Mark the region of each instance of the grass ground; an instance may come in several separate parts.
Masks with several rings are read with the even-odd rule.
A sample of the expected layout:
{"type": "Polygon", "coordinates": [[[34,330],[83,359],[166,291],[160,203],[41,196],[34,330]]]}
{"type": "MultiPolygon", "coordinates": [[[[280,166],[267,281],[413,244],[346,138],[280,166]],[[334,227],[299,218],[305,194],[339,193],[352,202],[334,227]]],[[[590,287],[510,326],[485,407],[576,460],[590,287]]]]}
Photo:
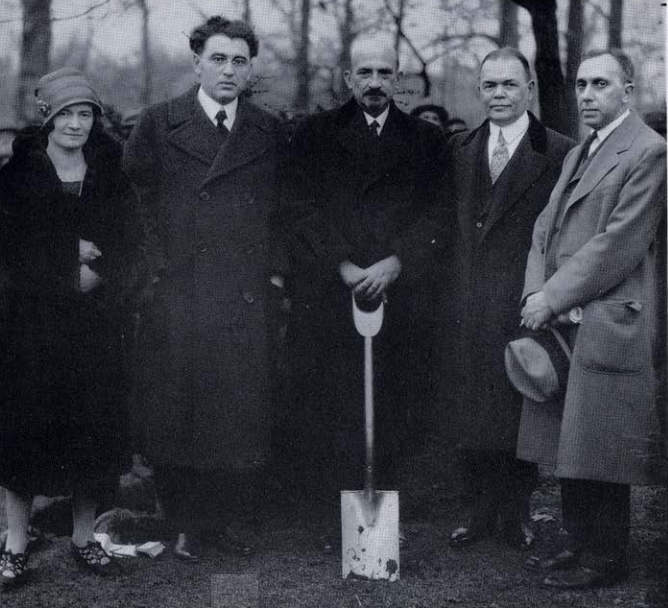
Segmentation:
{"type": "MultiPolygon", "coordinates": [[[[455,551],[446,544],[448,533],[461,514],[457,479],[448,466],[448,456],[431,447],[405,465],[401,495],[402,522],[409,542],[401,554],[401,580],[395,583],[342,580],[340,554],[323,554],[315,539],[330,529],[328,522],[311,518],[299,501],[281,486],[274,475],[269,491],[255,507],[241,512],[235,522],[235,533],[254,539],[256,551],[250,558],[222,546],[208,546],[201,563],[190,566],[177,561],[169,550],[154,560],[143,558],[125,560],[126,576],[115,580],[97,579],[76,568],[68,553],[66,501],[56,502],[35,517],[47,534],[48,541],[31,556],[29,583],[16,591],[0,594],[2,608],[148,608],[228,606],[260,606],[274,608],[451,608],[668,608],[665,592],[668,578],[666,531],[666,488],[634,489],[630,579],[623,584],[604,589],[575,592],[557,592],[540,588],[539,579],[520,566],[527,553],[506,548],[492,539],[455,551]],[[236,589],[241,590],[241,600],[235,603],[231,594],[236,589]],[[419,477],[410,471],[429,472],[419,477]]],[[[543,516],[535,525],[540,538],[531,554],[545,555],[560,533],[558,485],[546,474],[533,496],[532,511],[543,516]]],[[[171,534],[162,521],[135,512],[129,517],[118,516],[111,527],[123,541],[169,540],[171,534]]],[[[127,489],[123,500],[137,506],[138,495],[127,489]]],[[[336,522],[337,505],[331,507],[336,522]]]]}

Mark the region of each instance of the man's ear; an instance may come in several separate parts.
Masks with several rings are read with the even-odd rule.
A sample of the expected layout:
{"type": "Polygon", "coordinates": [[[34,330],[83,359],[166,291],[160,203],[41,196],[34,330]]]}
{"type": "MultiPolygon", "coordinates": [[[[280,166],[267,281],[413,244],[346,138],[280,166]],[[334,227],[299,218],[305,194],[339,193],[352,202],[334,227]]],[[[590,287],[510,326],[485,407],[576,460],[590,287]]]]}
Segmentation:
{"type": "Polygon", "coordinates": [[[633,94],[635,86],[633,83],[629,82],[625,84],[624,91],[624,102],[627,103],[630,99],[633,94]]]}
{"type": "Polygon", "coordinates": [[[352,74],[351,70],[347,69],[349,70],[345,70],[343,74],[344,80],[347,86],[351,91],[353,87],[351,78],[352,74]]]}
{"type": "Polygon", "coordinates": [[[196,53],[193,54],[192,62],[193,68],[195,72],[198,76],[201,74],[201,60],[200,56],[196,53]]]}

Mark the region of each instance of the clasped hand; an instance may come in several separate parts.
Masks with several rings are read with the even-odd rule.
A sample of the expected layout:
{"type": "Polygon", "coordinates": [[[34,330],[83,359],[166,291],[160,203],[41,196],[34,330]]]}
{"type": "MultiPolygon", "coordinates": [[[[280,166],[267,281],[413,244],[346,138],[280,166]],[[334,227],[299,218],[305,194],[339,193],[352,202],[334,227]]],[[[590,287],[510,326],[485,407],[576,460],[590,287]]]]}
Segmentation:
{"type": "Polygon", "coordinates": [[[99,285],[101,281],[101,276],[87,265],[94,261],[103,254],[101,252],[93,242],[82,239],[79,239],[79,260],[80,264],[79,281],[79,288],[81,292],[85,293],[89,292],[99,285]]]}
{"type": "Polygon", "coordinates": [[[361,268],[347,260],[341,263],[339,269],[342,280],[353,292],[355,296],[367,301],[375,300],[382,296],[390,285],[397,279],[401,271],[401,263],[397,255],[392,255],[366,268],[361,268]]]}
{"type": "Polygon", "coordinates": [[[544,292],[540,291],[528,296],[524,306],[521,311],[522,321],[519,323],[534,331],[545,327],[554,315],[554,312],[548,303],[544,292]]]}

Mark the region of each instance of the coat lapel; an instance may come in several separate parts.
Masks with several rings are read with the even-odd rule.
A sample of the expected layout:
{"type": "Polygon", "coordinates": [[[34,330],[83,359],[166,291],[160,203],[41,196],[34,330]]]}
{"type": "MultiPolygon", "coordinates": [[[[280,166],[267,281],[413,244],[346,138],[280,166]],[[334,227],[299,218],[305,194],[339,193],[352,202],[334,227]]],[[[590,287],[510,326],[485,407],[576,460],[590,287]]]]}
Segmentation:
{"type": "Polygon", "coordinates": [[[351,161],[351,166],[355,169],[353,173],[360,176],[359,188],[363,191],[381,179],[400,163],[406,161],[409,147],[406,143],[409,136],[406,132],[404,113],[391,103],[388,117],[377,142],[369,141],[368,127],[362,111],[355,100],[352,99],[341,108],[342,123],[337,140],[351,161]]]}
{"type": "MultiPolygon", "coordinates": [[[[635,113],[631,113],[609,136],[600,149],[591,160],[589,165],[573,191],[566,205],[566,211],[577,202],[589,194],[611,170],[618,165],[620,154],[628,150],[638,131],[640,121],[635,113]]],[[[574,164],[579,158],[580,154],[573,154],[574,164]]],[[[574,167],[568,175],[573,176],[574,167]]],[[[582,150],[580,145],[578,151],[582,150]]]]}
{"type": "Polygon", "coordinates": [[[251,162],[265,152],[272,144],[270,136],[271,129],[262,115],[249,102],[240,99],[234,124],[229,136],[215,157],[206,178],[207,182],[222,176],[238,168],[251,162]]]}
{"type": "Polygon", "coordinates": [[[220,140],[214,125],[209,119],[197,99],[197,87],[193,87],[190,91],[169,103],[169,125],[170,129],[167,135],[168,141],[188,154],[207,164],[211,164],[218,154],[220,147],[220,140]]]}
{"type": "Polygon", "coordinates": [[[486,236],[490,230],[520,199],[524,194],[540,177],[549,166],[549,161],[546,155],[547,142],[545,129],[531,114],[529,128],[495,186],[499,190],[493,194],[496,202],[491,208],[489,216],[483,230],[482,239],[486,236]]]}

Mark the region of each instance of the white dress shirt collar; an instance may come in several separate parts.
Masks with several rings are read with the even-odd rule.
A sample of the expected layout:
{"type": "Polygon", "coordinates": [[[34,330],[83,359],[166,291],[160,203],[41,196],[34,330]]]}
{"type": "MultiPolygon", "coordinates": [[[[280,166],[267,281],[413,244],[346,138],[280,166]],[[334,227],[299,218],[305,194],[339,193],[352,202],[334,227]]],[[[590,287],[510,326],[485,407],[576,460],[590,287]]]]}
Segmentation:
{"type": "Polygon", "coordinates": [[[509,158],[511,158],[529,127],[530,122],[528,114],[526,110],[517,120],[509,125],[501,126],[489,121],[490,135],[488,142],[488,162],[491,163],[492,154],[497,142],[499,136],[499,132],[503,132],[504,139],[506,142],[509,154],[509,158]]]}
{"type": "Polygon", "coordinates": [[[589,152],[589,157],[605,140],[626,118],[630,114],[630,110],[627,109],[624,113],[607,125],[599,130],[598,129],[597,136],[592,142],[589,152]]]}
{"type": "Polygon", "coordinates": [[[225,125],[230,132],[235,121],[238,105],[238,98],[236,98],[228,104],[222,105],[207,95],[200,86],[197,95],[198,101],[213,124],[217,126],[216,114],[222,109],[224,109],[226,113],[226,118],[224,122],[225,125]]]}
{"type": "Polygon", "coordinates": [[[378,136],[382,131],[385,123],[389,114],[389,104],[382,113],[376,117],[374,117],[369,114],[364,112],[365,119],[369,127],[374,120],[379,124],[378,131],[378,136]]]}

